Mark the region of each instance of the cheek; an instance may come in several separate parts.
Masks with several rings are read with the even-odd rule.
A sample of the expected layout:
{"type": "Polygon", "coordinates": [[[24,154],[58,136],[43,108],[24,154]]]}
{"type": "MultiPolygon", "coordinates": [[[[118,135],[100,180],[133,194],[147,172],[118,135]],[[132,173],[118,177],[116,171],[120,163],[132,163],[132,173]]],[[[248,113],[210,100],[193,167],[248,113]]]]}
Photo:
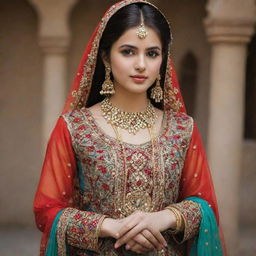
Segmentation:
{"type": "Polygon", "coordinates": [[[158,60],[151,65],[150,71],[152,75],[157,76],[160,72],[161,65],[162,63],[162,59],[160,59],[158,60]]]}
{"type": "Polygon", "coordinates": [[[128,62],[123,60],[123,58],[117,57],[118,58],[113,57],[111,60],[111,62],[112,72],[118,74],[123,73],[127,73],[127,70],[129,70],[129,64],[128,62]]]}

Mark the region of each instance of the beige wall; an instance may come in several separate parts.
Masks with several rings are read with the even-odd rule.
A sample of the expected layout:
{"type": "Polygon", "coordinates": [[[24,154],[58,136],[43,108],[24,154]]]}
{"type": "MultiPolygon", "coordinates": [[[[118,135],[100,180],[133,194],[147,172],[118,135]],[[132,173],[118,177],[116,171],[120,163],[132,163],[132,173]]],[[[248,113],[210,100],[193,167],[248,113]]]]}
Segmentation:
{"type": "Polygon", "coordinates": [[[25,225],[33,223],[32,207],[32,201],[38,179],[41,163],[40,151],[41,145],[41,94],[42,74],[41,57],[40,50],[37,43],[37,17],[35,12],[32,8],[26,1],[16,0],[10,1],[1,1],[0,6],[0,115],[0,210],[0,224],[17,223],[21,225],[25,225]]]}

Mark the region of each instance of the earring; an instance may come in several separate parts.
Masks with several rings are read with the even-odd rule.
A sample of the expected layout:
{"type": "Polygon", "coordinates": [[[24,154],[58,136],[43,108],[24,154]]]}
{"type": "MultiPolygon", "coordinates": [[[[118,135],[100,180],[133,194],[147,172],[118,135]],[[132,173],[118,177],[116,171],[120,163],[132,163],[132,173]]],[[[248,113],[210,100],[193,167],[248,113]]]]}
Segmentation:
{"type": "Polygon", "coordinates": [[[152,88],[150,97],[155,100],[155,102],[159,103],[163,98],[163,91],[160,85],[160,82],[161,78],[160,74],[159,74],[156,80],[156,84],[155,87],[152,88]]]}
{"type": "Polygon", "coordinates": [[[103,95],[107,96],[115,94],[114,85],[111,79],[110,78],[111,69],[109,65],[106,65],[105,70],[105,79],[102,85],[102,90],[100,92],[101,95],[103,95]]]}

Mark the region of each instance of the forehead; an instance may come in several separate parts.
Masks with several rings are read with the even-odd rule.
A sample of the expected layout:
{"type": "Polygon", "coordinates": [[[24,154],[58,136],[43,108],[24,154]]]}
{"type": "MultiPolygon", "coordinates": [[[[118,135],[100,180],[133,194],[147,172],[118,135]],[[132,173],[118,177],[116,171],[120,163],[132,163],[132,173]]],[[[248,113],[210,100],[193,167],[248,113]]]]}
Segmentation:
{"type": "Polygon", "coordinates": [[[124,34],[114,43],[112,47],[119,47],[122,45],[127,44],[135,46],[139,48],[146,48],[150,47],[157,46],[161,48],[161,41],[157,33],[152,28],[146,27],[146,29],[148,33],[146,37],[147,38],[141,39],[139,38],[136,33],[138,29],[137,27],[133,27],[135,28],[131,28],[124,32],[124,34]]]}

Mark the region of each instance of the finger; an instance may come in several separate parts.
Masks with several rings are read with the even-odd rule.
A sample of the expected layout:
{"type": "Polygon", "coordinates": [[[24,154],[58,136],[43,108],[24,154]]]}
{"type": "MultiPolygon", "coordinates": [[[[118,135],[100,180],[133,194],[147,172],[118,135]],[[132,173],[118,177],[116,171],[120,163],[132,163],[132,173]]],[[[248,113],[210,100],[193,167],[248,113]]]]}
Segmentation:
{"type": "Polygon", "coordinates": [[[128,250],[133,247],[136,243],[135,240],[131,239],[131,240],[127,242],[126,247],[125,245],[126,250],[128,250]]]}
{"type": "Polygon", "coordinates": [[[164,246],[166,247],[167,245],[167,243],[165,239],[160,232],[156,230],[150,229],[149,231],[151,232],[158,241],[160,243],[164,246]]]}
{"type": "Polygon", "coordinates": [[[124,219],[123,220],[122,226],[119,231],[118,234],[119,239],[121,237],[138,224],[139,224],[143,216],[143,213],[139,211],[136,211],[124,219]]]}
{"type": "Polygon", "coordinates": [[[159,250],[163,249],[163,245],[159,242],[149,230],[145,229],[142,232],[143,236],[157,249],[159,250]]]}
{"type": "Polygon", "coordinates": [[[135,243],[135,244],[130,250],[140,254],[144,254],[150,251],[150,250],[144,247],[137,243],[135,243]]]}
{"type": "Polygon", "coordinates": [[[144,229],[144,225],[142,224],[138,224],[129,231],[124,235],[116,241],[115,246],[115,248],[117,248],[128,242],[128,241],[139,233],[144,229]]]}
{"type": "Polygon", "coordinates": [[[144,247],[145,247],[150,250],[154,248],[154,246],[150,241],[145,238],[143,234],[139,233],[141,234],[136,235],[133,239],[134,240],[139,244],[143,246],[144,247]]]}

